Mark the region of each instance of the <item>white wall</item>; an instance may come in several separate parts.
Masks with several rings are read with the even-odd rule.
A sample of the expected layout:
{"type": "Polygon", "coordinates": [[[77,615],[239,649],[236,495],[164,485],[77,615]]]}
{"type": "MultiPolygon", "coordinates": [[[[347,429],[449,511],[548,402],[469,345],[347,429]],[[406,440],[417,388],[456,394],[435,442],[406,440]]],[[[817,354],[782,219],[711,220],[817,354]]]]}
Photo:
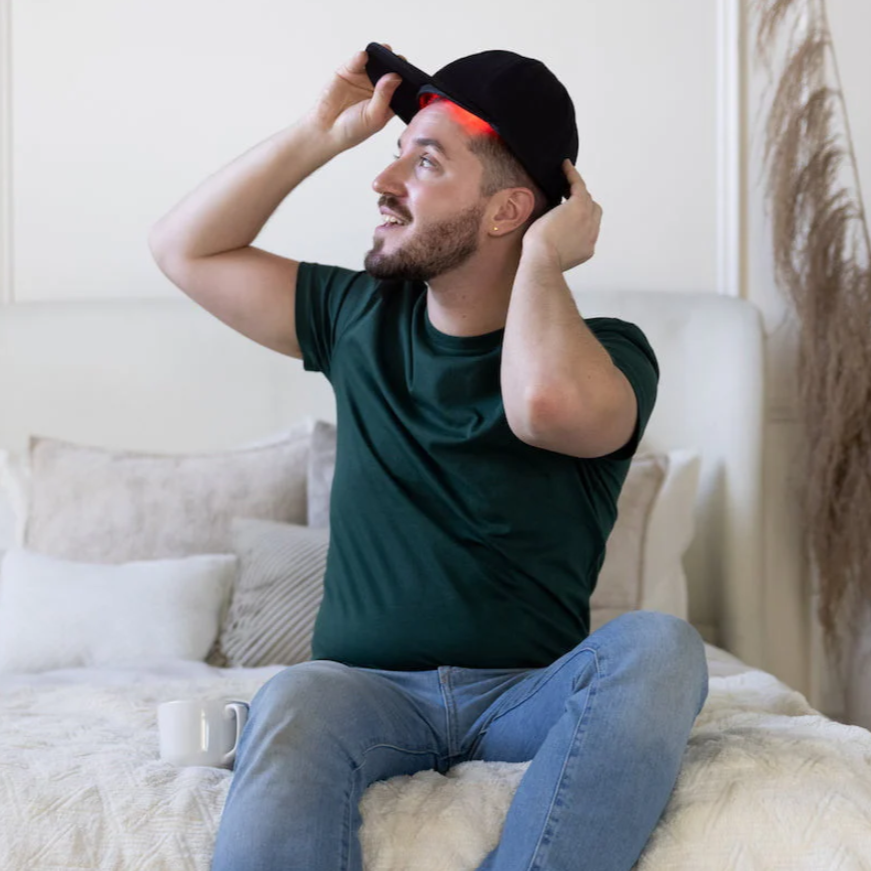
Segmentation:
{"type": "MultiPolygon", "coordinates": [[[[0,0],[0,303],[13,306],[53,300],[125,299],[179,295],[153,264],[146,242],[149,227],[195,185],[246,150],[292,122],[315,101],[336,67],[370,41],[386,42],[424,71],[433,72],[457,57],[496,47],[543,59],[565,84],[575,101],[581,143],[577,166],[605,212],[597,253],[577,277],[592,288],[661,289],[741,293],[763,308],[770,341],[766,534],[772,607],[782,615],[784,645],[772,644],[771,670],[826,710],[838,709],[812,659],[793,654],[812,644],[803,557],[790,491],[791,459],[799,435],[790,381],[794,367],[790,330],[781,326],[786,309],[772,282],[768,233],[760,199],[757,112],[762,99],[759,77],[750,69],[748,35],[737,29],[741,0],[604,0],[474,3],[447,0],[431,7],[381,2],[313,4],[225,0],[0,0]]],[[[279,208],[255,244],[290,257],[360,268],[378,219],[372,180],[388,161],[404,124],[395,117],[382,132],[310,176],[279,208]]],[[[871,10],[855,0],[828,0],[866,186],[871,186],[871,117],[860,108],[859,86],[871,73],[863,36],[871,31],[871,10]]]]}
{"type": "MultiPolygon", "coordinates": [[[[566,3],[561,0],[541,0],[532,16],[526,3],[446,1],[432,8],[397,6],[394,2],[307,4],[254,0],[223,2],[158,0],[4,0],[11,11],[11,116],[13,256],[7,296],[22,302],[64,297],[77,299],[179,293],[155,268],[145,243],[149,226],[206,176],[301,115],[317,97],[337,66],[370,41],[385,42],[430,73],[456,58],[496,46],[543,59],[564,82],[575,100],[581,141],[578,166],[606,213],[597,254],[584,276],[594,286],[714,290],[715,206],[715,5],[686,0],[566,3]]],[[[257,244],[290,256],[360,268],[378,218],[372,180],[389,160],[404,123],[396,117],[379,134],[322,168],[296,190],[261,234],[257,244]]]]}

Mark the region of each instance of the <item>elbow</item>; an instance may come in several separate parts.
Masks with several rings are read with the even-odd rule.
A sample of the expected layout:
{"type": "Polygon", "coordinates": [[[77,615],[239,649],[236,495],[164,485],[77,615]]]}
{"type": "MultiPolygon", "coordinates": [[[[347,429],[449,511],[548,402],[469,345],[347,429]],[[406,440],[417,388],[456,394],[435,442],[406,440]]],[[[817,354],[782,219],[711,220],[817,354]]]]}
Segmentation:
{"type": "Polygon", "coordinates": [[[159,235],[157,225],[154,225],[149,232],[147,239],[148,246],[153,258],[159,260],[162,249],[162,241],[159,235]]]}
{"type": "Polygon", "coordinates": [[[513,433],[522,441],[534,446],[536,441],[536,434],[541,430],[543,421],[550,419],[555,402],[549,397],[542,394],[529,394],[519,401],[504,403],[504,410],[508,424],[513,433]]]}
{"type": "Polygon", "coordinates": [[[161,230],[159,222],[152,226],[147,238],[149,249],[155,261],[159,262],[165,256],[167,247],[165,235],[161,230]]]}

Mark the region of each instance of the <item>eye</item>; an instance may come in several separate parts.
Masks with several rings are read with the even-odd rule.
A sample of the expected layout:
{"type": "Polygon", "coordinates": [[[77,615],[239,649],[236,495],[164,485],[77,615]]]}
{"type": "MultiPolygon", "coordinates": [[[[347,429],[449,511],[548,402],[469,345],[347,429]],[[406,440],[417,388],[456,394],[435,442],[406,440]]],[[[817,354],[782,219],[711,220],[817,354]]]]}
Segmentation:
{"type": "MultiPolygon", "coordinates": [[[[422,154],[418,160],[426,160],[430,165],[434,167],[435,165],[428,156],[422,154]]],[[[402,155],[397,154],[393,155],[393,159],[399,159],[402,155]]]]}

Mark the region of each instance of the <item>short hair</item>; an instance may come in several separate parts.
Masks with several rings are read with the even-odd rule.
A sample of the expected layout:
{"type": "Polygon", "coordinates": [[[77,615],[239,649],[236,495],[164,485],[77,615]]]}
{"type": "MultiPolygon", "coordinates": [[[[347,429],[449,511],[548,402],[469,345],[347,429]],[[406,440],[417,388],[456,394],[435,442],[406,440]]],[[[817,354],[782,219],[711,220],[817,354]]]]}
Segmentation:
{"type": "Polygon", "coordinates": [[[468,149],[479,158],[483,168],[480,190],[481,197],[490,197],[501,190],[513,187],[522,187],[531,189],[534,195],[533,209],[523,228],[524,233],[532,223],[551,208],[545,194],[510,151],[502,138],[485,132],[484,134],[474,133],[469,136],[467,143],[468,149]]]}

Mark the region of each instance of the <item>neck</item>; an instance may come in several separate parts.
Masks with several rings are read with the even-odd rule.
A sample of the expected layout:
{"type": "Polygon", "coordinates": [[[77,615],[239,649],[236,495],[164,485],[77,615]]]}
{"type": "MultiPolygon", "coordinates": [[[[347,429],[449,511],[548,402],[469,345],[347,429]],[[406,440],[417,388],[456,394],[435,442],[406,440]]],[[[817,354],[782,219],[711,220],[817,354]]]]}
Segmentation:
{"type": "Polygon", "coordinates": [[[448,335],[466,337],[481,335],[505,328],[510,299],[519,260],[519,256],[506,264],[497,273],[486,276],[458,276],[454,273],[440,276],[427,284],[427,311],[430,322],[438,330],[448,335]]]}

